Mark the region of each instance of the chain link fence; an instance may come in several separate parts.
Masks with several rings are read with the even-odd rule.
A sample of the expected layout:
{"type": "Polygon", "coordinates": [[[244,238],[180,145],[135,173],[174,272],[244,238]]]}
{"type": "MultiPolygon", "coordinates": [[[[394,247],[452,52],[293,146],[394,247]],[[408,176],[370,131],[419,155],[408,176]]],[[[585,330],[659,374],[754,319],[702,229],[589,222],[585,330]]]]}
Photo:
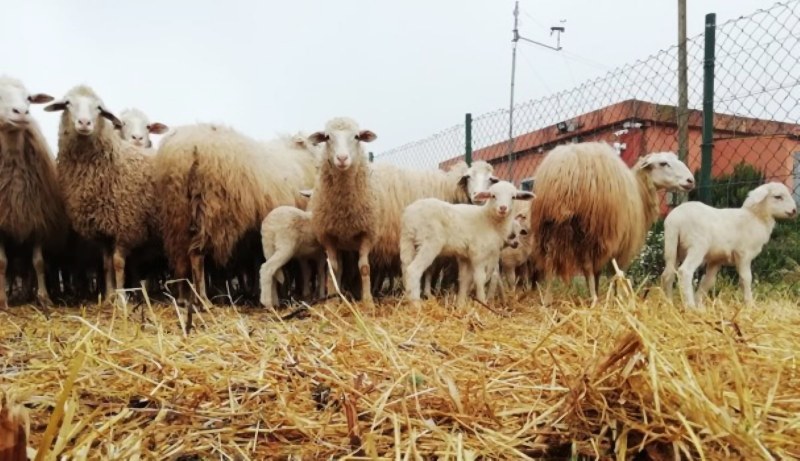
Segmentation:
{"type": "MultiPolygon", "coordinates": [[[[375,155],[374,162],[389,162],[413,169],[444,168],[460,160],[484,160],[493,164],[496,174],[524,189],[534,189],[536,168],[547,152],[558,144],[596,140],[610,142],[629,166],[640,156],[651,152],[670,151],[678,153],[695,173],[700,184],[688,197],[675,197],[669,193],[662,196],[662,217],[681,200],[702,200],[716,207],[740,207],[748,191],[764,182],[779,181],[787,185],[800,203],[800,1],[780,2],[749,15],[718,24],[714,14],[706,15],[705,32],[686,41],[686,110],[679,108],[679,46],[674,46],[615,69],[571,89],[516,105],[511,113],[505,109],[473,117],[467,114],[464,122],[426,138],[375,155]],[[685,130],[678,129],[684,119],[685,130]]],[[[780,221],[769,244],[752,266],[758,282],[786,283],[800,289],[800,221],[780,221]]],[[[663,268],[662,222],[655,225],[642,255],[629,272],[636,278],[657,277],[663,268]]],[[[721,275],[735,278],[734,270],[721,275]]]]}

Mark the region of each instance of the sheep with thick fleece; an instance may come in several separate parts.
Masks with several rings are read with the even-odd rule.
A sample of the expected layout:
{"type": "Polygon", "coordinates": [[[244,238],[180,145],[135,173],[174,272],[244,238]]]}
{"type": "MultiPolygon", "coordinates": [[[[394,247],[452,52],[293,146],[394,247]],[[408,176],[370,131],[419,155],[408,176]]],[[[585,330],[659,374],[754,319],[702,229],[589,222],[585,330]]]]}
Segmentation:
{"type": "MultiPolygon", "coordinates": [[[[156,193],[159,198],[158,214],[168,261],[176,279],[188,278],[190,270],[195,288],[203,301],[208,302],[205,279],[205,259],[208,254],[217,265],[224,267],[228,264],[238,243],[252,235],[257,236],[262,223],[269,212],[281,205],[305,206],[306,199],[299,196],[296,191],[313,187],[318,161],[316,154],[294,138],[286,136],[267,142],[260,142],[227,126],[204,123],[175,127],[162,138],[154,160],[156,167],[156,193]]],[[[180,284],[178,297],[187,301],[185,285],[180,284]]]]}
{"type": "Polygon", "coordinates": [[[168,126],[158,122],[151,122],[144,112],[136,108],[129,108],[122,111],[118,117],[121,123],[117,128],[120,137],[138,147],[144,148],[146,153],[153,153],[156,151],[152,147],[152,141],[149,134],[165,134],[168,130],[168,126]]]}
{"type": "Polygon", "coordinates": [[[544,303],[550,303],[550,285],[554,274],[565,280],[574,275],[581,274],[585,277],[593,304],[598,301],[597,290],[601,270],[614,258],[624,271],[643,248],[646,234],[658,216],[658,191],[680,189],[688,191],[694,188],[694,178],[688,167],[672,152],[651,153],[640,158],[632,168],[628,168],[614,148],[603,141],[559,145],[548,153],[536,171],[537,198],[530,211],[532,256],[544,279],[544,303]]]}
{"type": "Polygon", "coordinates": [[[512,208],[514,200],[530,200],[534,195],[530,192],[517,190],[514,185],[506,181],[500,181],[472,197],[477,201],[483,201],[483,205],[465,204],[453,204],[434,198],[421,199],[408,206],[403,213],[400,241],[400,253],[406,297],[413,303],[419,303],[421,277],[437,256],[455,257],[459,267],[459,287],[456,303],[459,307],[464,304],[471,284],[475,284],[477,300],[486,302],[485,286],[491,269],[497,266],[501,249],[512,228],[513,222],[512,208]]]}
{"type": "Polygon", "coordinates": [[[761,252],[765,244],[769,241],[776,219],[794,218],[797,213],[797,206],[789,189],[783,183],[771,182],[750,190],[741,208],[728,208],[718,209],[696,201],[683,203],[670,212],[664,222],[664,243],[665,269],[662,275],[662,285],[668,298],[672,298],[672,288],[677,273],[681,292],[685,304],[691,308],[696,307],[696,301],[702,302],[702,298],[713,285],[718,272],[723,265],[736,266],[746,303],[751,305],[753,301],[751,286],[752,280],[751,263],[761,252]],[[698,285],[696,295],[692,297],[692,278],[695,271],[705,263],[706,271],[698,285]]]}
{"type": "MultiPolygon", "coordinates": [[[[336,117],[327,122],[324,130],[310,134],[309,139],[315,146],[324,143],[320,171],[308,206],[313,210],[311,220],[313,232],[324,249],[335,276],[340,279],[339,251],[358,251],[357,265],[360,273],[362,300],[367,305],[373,305],[370,280],[370,252],[376,240],[381,223],[377,221],[378,212],[377,189],[373,181],[371,168],[362,143],[371,142],[377,137],[374,132],[360,128],[353,119],[346,117],[336,117]]],[[[329,294],[334,292],[333,280],[328,276],[326,290],[329,294]]]]}
{"type": "Polygon", "coordinates": [[[107,109],[101,98],[87,85],[77,85],[68,91],[64,98],[47,106],[45,112],[62,111],[58,141],[57,174],[65,200],[67,216],[80,237],[103,244],[103,258],[106,286],[106,297],[110,297],[116,289],[124,288],[126,258],[133,249],[158,238],[158,226],[153,210],[155,202],[152,159],[144,155],[140,148],[121,140],[114,130],[120,123],[119,119],[107,109]]]}
{"type": "MultiPolygon", "coordinates": [[[[269,213],[262,223],[261,232],[263,253],[266,260],[260,268],[260,303],[266,307],[271,307],[278,303],[277,289],[274,282],[284,283],[281,268],[293,258],[299,259],[301,274],[302,296],[307,296],[311,281],[309,263],[315,263],[317,268],[319,297],[323,296],[325,269],[324,252],[311,228],[311,211],[291,206],[280,206],[269,213]]],[[[304,196],[311,197],[312,191],[301,191],[304,196]]]]}
{"type": "Polygon", "coordinates": [[[65,237],[68,226],[61,192],[58,185],[54,159],[37,123],[30,114],[30,105],[47,103],[53,100],[52,96],[42,93],[30,94],[21,81],[7,76],[0,76],[0,233],[4,237],[0,241],[0,308],[7,308],[6,275],[8,264],[5,245],[32,242],[32,264],[37,278],[37,300],[44,305],[51,304],[45,281],[45,263],[43,255],[43,244],[65,237]]]}

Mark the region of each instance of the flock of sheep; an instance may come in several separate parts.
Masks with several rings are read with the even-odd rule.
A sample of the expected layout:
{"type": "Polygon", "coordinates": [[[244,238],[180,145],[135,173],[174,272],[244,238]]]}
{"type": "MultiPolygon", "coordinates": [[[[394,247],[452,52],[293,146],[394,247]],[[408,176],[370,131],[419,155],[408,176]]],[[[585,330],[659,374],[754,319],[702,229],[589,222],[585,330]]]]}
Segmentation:
{"type": "MultiPolygon", "coordinates": [[[[415,171],[369,161],[363,146],[377,137],[346,116],[330,119],[323,130],[260,142],[224,125],[203,123],[169,128],[133,108],[115,115],[88,85],[76,85],[59,100],[42,93],[32,94],[16,79],[0,76],[0,307],[8,306],[9,281],[28,280],[38,302],[51,305],[51,293],[87,299],[101,294],[108,299],[144,282],[152,292],[169,291],[167,280],[191,280],[194,294],[190,296],[187,283],[176,282],[180,301],[209,300],[208,290],[230,294],[232,286],[271,307],[284,298],[326,297],[341,289],[372,305],[374,295],[402,290],[412,303],[457,286],[456,305],[464,305],[472,289],[481,303],[520,284],[540,283],[548,304],[554,277],[585,276],[593,304],[598,299],[599,275],[613,258],[624,271],[642,250],[647,232],[658,216],[658,191],[693,189],[695,180],[686,165],[672,152],[650,153],[629,169],[611,146],[597,141],[563,145],[550,150],[536,172],[536,195],[495,176],[492,165],[483,161],[456,164],[448,171],[415,171]],[[30,104],[47,104],[45,112],[61,112],[57,158],[52,155],[30,110],[30,104]],[[149,134],[164,134],[157,149],[153,149],[149,134]]],[[[704,263],[708,266],[695,295],[702,300],[721,265],[735,265],[740,275],[746,302],[752,303],[750,264],[769,239],[776,219],[796,216],[796,205],[787,186],[772,182],[753,189],[741,209],[717,209],[692,201],[675,208],[665,220],[665,291],[670,295],[676,273],[686,305],[696,306],[691,287],[694,271],[704,263]]]]}

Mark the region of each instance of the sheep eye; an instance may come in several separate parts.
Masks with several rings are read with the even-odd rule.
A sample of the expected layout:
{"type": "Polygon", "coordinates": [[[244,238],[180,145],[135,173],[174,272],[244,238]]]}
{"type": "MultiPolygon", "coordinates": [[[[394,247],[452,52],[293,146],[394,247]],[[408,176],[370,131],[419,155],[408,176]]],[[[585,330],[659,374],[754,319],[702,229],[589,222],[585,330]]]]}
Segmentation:
{"type": "Polygon", "coordinates": [[[520,233],[522,235],[528,235],[528,231],[526,230],[521,230],[520,233]]]}
{"type": "Polygon", "coordinates": [[[782,200],[783,198],[782,196],[778,195],[777,195],[773,197],[777,200],[782,200]]]}
{"type": "Polygon", "coordinates": [[[669,163],[667,162],[660,162],[660,166],[665,167],[669,167],[669,163]]]}

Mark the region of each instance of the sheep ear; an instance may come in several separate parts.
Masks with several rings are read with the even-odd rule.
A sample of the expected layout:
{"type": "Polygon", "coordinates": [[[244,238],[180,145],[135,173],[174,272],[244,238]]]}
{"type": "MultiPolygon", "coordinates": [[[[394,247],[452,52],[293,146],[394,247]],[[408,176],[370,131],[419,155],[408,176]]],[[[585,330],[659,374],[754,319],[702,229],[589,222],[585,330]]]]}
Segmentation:
{"type": "Polygon", "coordinates": [[[470,176],[469,174],[463,174],[459,180],[458,185],[461,187],[466,187],[468,181],[470,176]]]}
{"type": "Polygon", "coordinates": [[[147,128],[150,134],[163,134],[167,132],[168,130],[168,126],[162,123],[158,122],[155,122],[148,125],[147,128]]]}
{"type": "Polygon", "coordinates": [[[653,164],[653,160],[652,156],[648,154],[640,159],[639,162],[639,168],[642,169],[647,169],[651,168],[653,164]]]}
{"type": "Polygon", "coordinates": [[[491,175],[489,179],[492,184],[494,184],[500,181],[500,179],[494,175],[491,175]]]}
{"type": "Polygon", "coordinates": [[[68,102],[64,100],[60,100],[55,102],[54,102],[45,107],[44,106],[44,111],[49,112],[59,111],[63,111],[67,106],[68,102]]]}
{"type": "Polygon", "coordinates": [[[478,201],[482,201],[490,199],[493,195],[488,191],[480,191],[482,192],[475,193],[473,196],[473,201],[478,200],[478,201]]]}
{"type": "Polygon", "coordinates": [[[32,104],[41,104],[49,102],[55,99],[54,97],[44,93],[33,94],[28,96],[28,101],[32,104]]]}
{"type": "Polygon", "coordinates": [[[300,190],[299,193],[301,196],[309,198],[313,195],[313,189],[307,189],[305,190],[300,190]]]}
{"type": "Polygon", "coordinates": [[[750,207],[755,205],[761,202],[766,199],[769,193],[768,189],[765,187],[758,187],[758,188],[751,190],[748,194],[742,206],[743,207],[750,207]]]}
{"type": "Polygon", "coordinates": [[[525,220],[525,216],[524,213],[519,213],[513,218],[519,221],[523,221],[525,220]]]}
{"type": "Polygon", "coordinates": [[[328,140],[328,135],[323,132],[316,132],[308,136],[308,140],[315,146],[319,144],[328,140]]]}
{"type": "Polygon", "coordinates": [[[364,142],[370,142],[374,141],[377,137],[377,135],[373,132],[369,130],[361,130],[356,137],[359,141],[364,142]]]}
{"type": "Polygon", "coordinates": [[[535,198],[535,194],[529,191],[517,191],[516,195],[514,197],[515,200],[530,200],[534,198],[535,198]]]}
{"type": "Polygon", "coordinates": [[[116,116],[101,105],[97,107],[100,111],[100,115],[107,119],[107,120],[111,121],[115,128],[121,128],[123,125],[122,121],[117,118],[116,116]]]}

